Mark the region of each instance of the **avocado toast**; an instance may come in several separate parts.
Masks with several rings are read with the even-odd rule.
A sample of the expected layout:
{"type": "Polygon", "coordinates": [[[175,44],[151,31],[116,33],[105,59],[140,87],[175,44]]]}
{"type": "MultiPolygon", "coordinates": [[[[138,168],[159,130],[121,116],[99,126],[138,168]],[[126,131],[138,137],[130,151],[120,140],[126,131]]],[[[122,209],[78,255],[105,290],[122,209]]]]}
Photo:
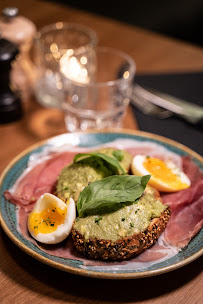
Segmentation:
{"type": "Polygon", "coordinates": [[[96,259],[122,260],[131,258],[154,244],[162,232],[163,232],[170,217],[170,209],[165,205],[163,205],[158,192],[154,189],[148,186],[147,186],[143,194],[138,201],[128,204],[113,212],[105,214],[92,215],[82,218],[77,218],[72,229],[72,236],[74,244],[78,252],[88,257],[96,259]]]}
{"type": "Polygon", "coordinates": [[[154,244],[165,228],[170,216],[170,209],[165,205],[162,202],[158,191],[147,185],[151,175],[142,176],[128,175],[132,157],[127,151],[108,148],[88,153],[78,154],[75,156],[72,163],[64,168],[59,176],[56,188],[56,195],[65,201],[71,197],[75,200],[77,209],[78,216],[73,225],[71,233],[74,245],[78,252],[88,257],[96,259],[113,260],[121,260],[128,259],[140,253],[154,244]]]}

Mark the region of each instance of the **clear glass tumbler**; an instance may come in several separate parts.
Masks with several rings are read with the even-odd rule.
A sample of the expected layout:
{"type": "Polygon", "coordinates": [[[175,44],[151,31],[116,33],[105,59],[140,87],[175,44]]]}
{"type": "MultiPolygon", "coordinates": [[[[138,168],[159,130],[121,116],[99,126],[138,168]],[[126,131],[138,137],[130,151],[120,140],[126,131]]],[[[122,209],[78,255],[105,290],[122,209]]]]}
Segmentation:
{"type": "MultiPolygon", "coordinates": [[[[90,65],[87,65],[84,74],[89,75],[89,68],[91,71],[91,76],[88,81],[82,83],[80,80],[74,79],[67,76],[63,78],[63,82],[65,90],[66,96],[62,103],[62,107],[64,111],[66,127],[68,132],[72,132],[80,130],[111,128],[121,128],[124,116],[131,97],[132,87],[136,68],[135,63],[130,56],[119,50],[107,47],[98,47],[96,50],[96,56],[94,68],[90,65]]],[[[74,59],[77,63],[77,58],[74,59]]]]}
{"type": "MultiPolygon", "coordinates": [[[[47,107],[53,107],[60,108],[62,100],[65,98],[62,77],[62,73],[66,78],[67,74],[73,79],[80,76],[80,81],[83,82],[90,78],[90,75],[86,75],[82,69],[82,67],[86,61],[93,67],[95,66],[94,62],[94,52],[97,42],[97,36],[95,32],[89,28],[79,24],[59,22],[44,27],[37,32],[35,40],[34,49],[35,78],[34,91],[36,98],[41,105],[47,107]],[[80,66],[70,58],[77,57],[80,66]]],[[[88,72],[91,73],[91,68],[88,72]]]]}

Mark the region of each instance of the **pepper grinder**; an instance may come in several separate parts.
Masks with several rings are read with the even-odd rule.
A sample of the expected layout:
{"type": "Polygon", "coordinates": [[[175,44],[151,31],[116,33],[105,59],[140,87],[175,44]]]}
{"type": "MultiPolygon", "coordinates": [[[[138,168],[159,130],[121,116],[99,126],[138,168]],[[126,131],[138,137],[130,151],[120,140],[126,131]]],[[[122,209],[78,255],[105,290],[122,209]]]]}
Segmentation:
{"type": "Polygon", "coordinates": [[[15,59],[19,52],[17,46],[13,43],[7,40],[2,38],[0,41],[0,97],[0,123],[7,123],[18,120],[22,117],[22,107],[21,100],[17,92],[13,91],[12,88],[10,79],[11,69],[11,64],[15,59]]]}
{"type": "Polygon", "coordinates": [[[27,18],[24,17],[19,15],[19,11],[18,8],[14,7],[7,7],[2,10],[2,12],[0,20],[0,29],[2,37],[9,40],[10,41],[16,43],[21,53],[27,53],[29,50],[32,44],[33,39],[36,32],[36,28],[33,22],[27,18]]]}
{"type": "Polygon", "coordinates": [[[0,27],[1,37],[6,39],[16,44],[19,50],[19,54],[17,59],[14,64],[11,76],[13,84],[20,90],[22,98],[23,99],[27,100],[32,93],[33,77],[33,65],[31,61],[29,56],[29,52],[31,48],[36,31],[36,27],[32,21],[27,18],[23,16],[19,15],[19,10],[15,7],[5,7],[2,11],[0,18],[0,27]]]}

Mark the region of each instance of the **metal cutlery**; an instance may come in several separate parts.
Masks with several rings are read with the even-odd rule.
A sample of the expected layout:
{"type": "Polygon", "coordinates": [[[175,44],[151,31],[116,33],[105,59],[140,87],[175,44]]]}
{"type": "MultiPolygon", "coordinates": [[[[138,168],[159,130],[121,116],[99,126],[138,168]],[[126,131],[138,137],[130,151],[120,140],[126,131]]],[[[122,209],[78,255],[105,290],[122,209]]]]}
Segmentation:
{"type": "Polygon", "coordinates": [[[155,116],[162,119],[167,118],[175,114],[181,117],[190,123],[203,125],[203,107],[197,105],[192,103],[187,102],[183,100],[167,94],[159,92],[160,91],[150,89],[146,89],[138,84],[135,84],[133,90],[131,98],[131,102],[141,110],[144,114],[151,115],[155,116]]]}

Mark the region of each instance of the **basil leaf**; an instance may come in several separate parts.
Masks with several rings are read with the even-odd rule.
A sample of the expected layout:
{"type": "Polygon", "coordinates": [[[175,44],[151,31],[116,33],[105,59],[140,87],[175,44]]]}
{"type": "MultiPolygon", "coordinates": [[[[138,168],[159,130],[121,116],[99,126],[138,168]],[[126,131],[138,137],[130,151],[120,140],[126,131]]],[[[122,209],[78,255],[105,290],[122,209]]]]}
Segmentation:
{"type": "Polygon", "coordinates": [[[84,188],[80,194],[77,203],[77,208],[79,217],[84,217],[88,215],[96,214],[100,214],[108,212],[112,212],[123,205],[123,203],[127,204],[133,202],[141,196],[144,191],[147,184],[150,178],[150,174],[142,177],[131,175],[113,175],[92,183],[84,188]]]}
{"type": "MultiPolygon", "coordinates": [[[[73,160],[74,162],[75,163],[81,160],[78,160],[82,157],[83,162],[85,160],[84,156],[90,156],[90,157],[92,156],[97,157],[104,160],[105,161],[110,164],[118,170],[119,170],[123,173],[121,174],[125,174],[125,172],[123,168],[121,166],[116,158],[114,158],[102,153],[91,152],[89,153],[80,153],[76,155],[75,156],[73,160]]],[[[89,159],[89,157],[85,158],[88,159],[89,159]]]]}

